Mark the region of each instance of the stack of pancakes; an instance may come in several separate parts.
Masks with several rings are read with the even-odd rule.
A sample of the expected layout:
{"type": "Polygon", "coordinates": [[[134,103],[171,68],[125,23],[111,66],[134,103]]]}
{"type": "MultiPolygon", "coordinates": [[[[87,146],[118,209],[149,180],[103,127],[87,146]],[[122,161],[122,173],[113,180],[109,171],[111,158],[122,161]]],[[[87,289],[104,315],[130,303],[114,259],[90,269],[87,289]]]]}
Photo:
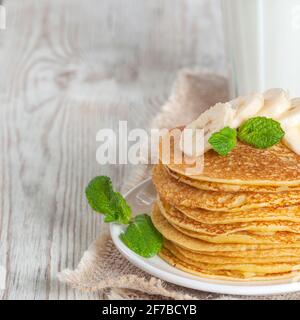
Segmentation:
{"type": "Polygon", "coordinates": [[[152,221],[164,237],[164,246],[160,254],[163,259],[177,268],[206,277],[240,280],[261,280],[299,276],[300,264],[300,157],[282,144],[277,145],[265,150],[259,150],[239,142],[237,146],[228,156],[222,157],[212,150],[205,153],[202,173],[189,175],[187,170],[192,164],[175,164],[173,158],[166,164],[161,163],[155,166],[153,172],[153,181],[157,191],[158,198],[152,209],[152,221]]]}

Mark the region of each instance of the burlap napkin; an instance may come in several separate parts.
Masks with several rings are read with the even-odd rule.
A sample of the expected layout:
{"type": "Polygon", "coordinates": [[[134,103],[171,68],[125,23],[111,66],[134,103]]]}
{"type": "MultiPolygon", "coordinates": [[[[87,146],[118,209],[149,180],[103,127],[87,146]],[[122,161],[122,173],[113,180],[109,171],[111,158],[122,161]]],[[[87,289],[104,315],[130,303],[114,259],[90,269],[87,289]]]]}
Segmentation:
{"type": "MultiPolygon", "coordinates": [[[[99,239],[95,241],[85,253],[76,270],[65,270],[59,275],[59,279],[64,282],[69,284],[73,287],[81,290],[92,291],[100,290],[105,293],[108,299],[194,299],[217,300],[224,299],[228,300],[237,299],[296,299],[300,298],[300,293],[289,294],[285,295],[268,297],[237,297],[214,294],[189,289],[174,285],[160,280],[142,271],[134,266],[123,257],[114,246],[110,237],[107,226],[103,224],[102,231],[99,239]]],[[[224,101],[228,100],[227,81],[222,77],[215,75],[202,74],[186,70],[179,72],[170,97],[163,107],[161,111],[152,122],[151,127],[158,128],[169,128],[188,123],[199,115],[203,110],[219,101],[224,101]]],[[[137,183],[149,176],[149,168],[144,166],[137,167],[129,182],[124,182],[124,186],[122,192],[125,192],[137,183]]]]}

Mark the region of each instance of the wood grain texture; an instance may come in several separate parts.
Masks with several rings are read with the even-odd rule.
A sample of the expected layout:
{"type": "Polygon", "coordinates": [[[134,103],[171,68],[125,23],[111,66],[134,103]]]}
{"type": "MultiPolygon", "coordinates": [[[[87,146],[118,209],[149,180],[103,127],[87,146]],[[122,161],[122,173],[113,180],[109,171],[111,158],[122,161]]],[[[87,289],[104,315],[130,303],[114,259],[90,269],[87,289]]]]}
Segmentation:
{"type": "Polygon", "coordinates": [[[7,268],[7,289],[0,292],[0,299],[98,299],[103,297],[98,293],[83,293],[70,289],[57,281],[57,273],[64,268],[74,268],[89,245],[99,234],[101,218],[91,213],[85,201],[83,191],[90,178],[98,174],[109,175],[119,190],[124,186],[134,167],[130,166],[100,166],[95,159],[97,145],[95,137],[98,130],[105,127],[118,128],[118,120],[128,120],[130,128],[147,126],[168,95],[176,72],[179,68],[197,66],[206,70],[225,73],[219,0],[146,0],[86,0],[11,0],[4,3],[7,9],[7,29],[0,32],[0,55],[1,63],[0,86],[0,149],[0,264],[7,268]]]}

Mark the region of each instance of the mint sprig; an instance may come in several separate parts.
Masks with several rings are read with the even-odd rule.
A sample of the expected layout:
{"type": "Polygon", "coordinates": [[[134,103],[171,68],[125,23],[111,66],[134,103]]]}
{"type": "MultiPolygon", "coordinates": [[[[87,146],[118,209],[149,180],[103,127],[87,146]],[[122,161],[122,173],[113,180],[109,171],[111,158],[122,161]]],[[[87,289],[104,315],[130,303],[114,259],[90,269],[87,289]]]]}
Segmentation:
{"type": "Polygon", "coordinates": [[[281,127],[280,123],[270,118],[262,117],[255,117],[246,121],[242,124],[238,130],[238,137],[241,141],[254,147],[260,149],[265,149],[271,147],[276,144],[280,142],[284,135],[284,131],[281,127]]]}
{"type": "Polygon", "coordinates": [[[208,141],[212,147],[219,155],[223,156],[227,156],[230,151],[236,146],[237,142],[237,132],[236,130],[229,127],[224,128],[218,132],[212,134],[208,141]]]}
{"type": "Polygon", "coordinates": [[[91,180],[85,191],[88,202],[92,209],[97,212],[105,215],[104,222],[114,222],[122,224],[128,224],[128,226],[124,233],[120,234],[120,239],[133,251],[141,256],[148,258],[157,254],[161,249],[163,241],[162,235],[157,231],[152,222],[150,216],[143,214],[132,218],[132,210],[120,193],[114,191],[110,177],[102,176],[98,176],[91,180]]]}
{"type": "Polygon", "coordinates": [[[142,214],[135,217],[130,223],[125,232],[120,235],[120,238],[123,242],[128,247],[133,251],[143,257],[148,258],[155,256],[161,249],[163,242],[163,238],[161,234],[157,230],[154,226],[152,222],[150,217],[146,214],[142,214]]]}
{"type": "Polygon", "coordinates": [[[114,191],[112,185],[111,178],[104,176],[98,176],[91,180],[87,187],[85,191],[88,202],[92,209],[97,212],[105,215],[105,222],[115,222],[123,224],[128,224],[132,216],[132,212],[130,207],[127,204],[125,200],[120,193],[114,191]]]}

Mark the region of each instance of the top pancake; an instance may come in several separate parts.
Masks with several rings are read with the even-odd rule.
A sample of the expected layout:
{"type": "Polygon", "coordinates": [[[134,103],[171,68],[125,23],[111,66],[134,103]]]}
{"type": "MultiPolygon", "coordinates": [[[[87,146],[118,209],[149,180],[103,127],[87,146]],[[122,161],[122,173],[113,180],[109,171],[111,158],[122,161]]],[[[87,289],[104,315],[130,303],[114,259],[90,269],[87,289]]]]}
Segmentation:
{"type": "Polygon", "coordinates": [[[241,184],[234,184],[197,180],[190,176],[185,176],[172,171],[167,166],[163,166],[168,173],[168,174],[180,182],[187,184],[201,190],[213,191],[234,192],[256,192],[273,193],[287,191],[300,191],[300,185],[268,186],[249,185],[241,184]]]}
{"type": "MultiPolygon", "coordinates": [[[[226,156],[222,157],[212,150],[207,151],[204,155],[204,166],[202,172],[188,173],[186,170],[195,166],[187,163],[179,164],[174,164],[174,151],[180,153],[179,147],[178,143],[174,143],[174,139],[170,139],[170,159],[166,158],[166,150],[162,150],[162,143],[160,146],[160,158],[165,164],[166,160],[171,160],[166,164],[170,170],[184,176],[188,176],[195,180],[229,184],[237,185],[266,186],[300,186],[300,156],[289,149],[281,143],[265,150],[257,149],[248,145],[238,142],[237,146],[226,156]]],[[[171,129],[169,134],[173,134],[171,129]]]]}

